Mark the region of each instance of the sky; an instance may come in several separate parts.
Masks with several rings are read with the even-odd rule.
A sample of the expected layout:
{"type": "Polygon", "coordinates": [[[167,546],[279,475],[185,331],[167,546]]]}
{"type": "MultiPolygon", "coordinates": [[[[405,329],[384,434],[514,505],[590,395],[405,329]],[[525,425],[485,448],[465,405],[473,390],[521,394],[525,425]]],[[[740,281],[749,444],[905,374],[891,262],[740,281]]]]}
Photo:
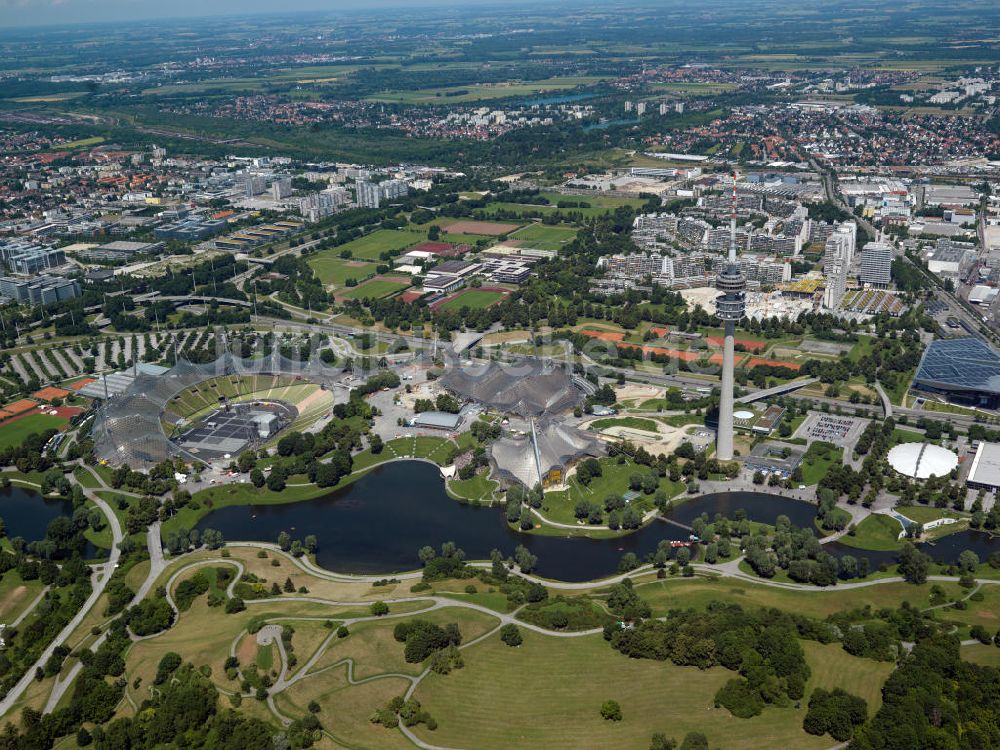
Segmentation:
{"type": "Polygon", "coordinates": [[[482,0],[280,0],[174,0],[40,0],[0,0],[0,29],[16,27],[45,25],[66,25],[166,18],[188,18],[212,15],[252,15],[262,13],[309,11],[328,11],[433,5],[456,5],[487,4],[482,0]]]}

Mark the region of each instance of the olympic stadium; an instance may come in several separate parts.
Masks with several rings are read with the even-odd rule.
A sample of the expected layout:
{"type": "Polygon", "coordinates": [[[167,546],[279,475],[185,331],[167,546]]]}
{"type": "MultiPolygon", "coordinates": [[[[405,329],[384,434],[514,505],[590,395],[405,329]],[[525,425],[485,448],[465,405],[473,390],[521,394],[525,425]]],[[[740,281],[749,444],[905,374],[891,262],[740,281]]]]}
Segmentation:
{"type": "Polygon", "coordinates": [[[141,372],[123,393],[111,397],[100,407],[93,431],[95,456],[101,461],[114,467],[125,465],[137,470],[146,470],[167,459],[180,458],[195,465],[233,457],[244,450],[261,446],[288,429],[303,429],[331,411],[334,401],[334,390],[343,374],[342,370],[326,365],[317,358],[307,361],[289,360],[276,350],[265,358],[243,359],[228,353],[209,363],[197,364],[182,360],[160,376],[141,372]]]}

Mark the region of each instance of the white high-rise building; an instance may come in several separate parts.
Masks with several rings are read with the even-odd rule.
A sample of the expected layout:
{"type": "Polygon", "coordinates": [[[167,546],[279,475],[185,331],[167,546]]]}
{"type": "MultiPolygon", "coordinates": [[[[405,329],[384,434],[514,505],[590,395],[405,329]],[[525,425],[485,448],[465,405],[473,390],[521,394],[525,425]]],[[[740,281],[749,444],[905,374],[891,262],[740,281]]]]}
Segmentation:
{"type": "Polygon", "coordinates": [[[627,113],[632,112],[633,108],[633,102],[631,101],[626,101],[624,105],[625,112],[627,113]]]}
{"type": "Polygon", "coordinates": [[[646,110],[646,106],[647,106],[645,102],[639,102],[636,106],[636,111],[637,115],[641,116],[645,114],[646,110]]]}
{"type": "Polygon", "coordinates": [[[863,248],[861,254],[861,269],[859,275],[859,281],[863,284],[878,288],[887,288],[891,282],[891,268],[893,257],[892,248],[887,244],[880,242],[869,242],[863,248]]]}
{"type": "Polygon", "coordinates": [[[362,208],[379,208],[381,200],[381,192],[378,185],[367,181],[361,180],[356,183],[356,201],[358,206],[362,208]]]}

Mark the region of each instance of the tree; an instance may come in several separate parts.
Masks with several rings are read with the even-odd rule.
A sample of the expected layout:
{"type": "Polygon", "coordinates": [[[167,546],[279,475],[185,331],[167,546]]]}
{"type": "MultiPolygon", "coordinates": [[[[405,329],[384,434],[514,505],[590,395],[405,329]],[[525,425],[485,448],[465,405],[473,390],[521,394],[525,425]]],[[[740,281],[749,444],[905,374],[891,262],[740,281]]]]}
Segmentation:
{"type": "Polygon", "coordinates": [[[623,717],[621,707],[617,701],[611,700],[606,700],[601,707],[601,715],[605,720],[614,721],[621,721],[623,717]]]}
{"type": "Polygon", "coordinates": [[[253,468],[250,473],[250,478],[251,482],[255,487],[259,488],[263,487],[266,481],[265,475],[263,473],[259,468],[253,468]]]}
{"type": "Polygon", "coordinates": [[[370,612],[373,616],[380,617],[389,614],[389,607],[384,601],[375,601],[370,606],[370,612]]]}
{"type": "Polygon", "coordinates": [[[978,567],[980,563],[978,555],[972,550],[966,549],[959,554],[957,562],[958,567],[961,571],[969,573],[974,572],[978,567]]]}
{"type": "Polygon", "coordinates": [[[918,585],[926,582],[930,564],[931,558],[917,549],[912,543],[906,542],[900,553],[898,571],[906,581],[918,585]]]}
{"type": "Polygon", "coordinates": [[[501,627],[500,631],[500,635],[502,642],[511,647],[515,647],[521,645],[523,639],[517,626],[511,622],[501,627]]]}
{"type": "Polygon", "coordinates": [[[867,701],[836,687],[831,693],[817,687],[810,697],[807,713],[803,721],[803,729],[810,734],[821,735],[828,733],[835,739],[842,742],[849,740],[853,736],[855,728],[867,720],[867,701]]]}
{"type": "Polygon", "coordinates": [[[280,549],[287,552],[291,546],[291,539],[289,534],[285,531],[281,531],[277,538],[277,543],[280,549]]]}
{"type": "Polygon", "coordinates": [[[537,556],[531,553],[527,548],[522,545],[518,545],[515,549],[514,554],[514,560],[523,573],[529,573],[534,570],[538,560],[537,556]]]}

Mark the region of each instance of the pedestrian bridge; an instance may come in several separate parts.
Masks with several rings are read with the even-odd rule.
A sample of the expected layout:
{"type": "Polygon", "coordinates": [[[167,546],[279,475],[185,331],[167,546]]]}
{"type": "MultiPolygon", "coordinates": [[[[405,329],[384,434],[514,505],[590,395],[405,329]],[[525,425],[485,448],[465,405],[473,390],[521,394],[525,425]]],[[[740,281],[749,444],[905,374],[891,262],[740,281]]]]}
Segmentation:
{"type": "Polygon", "coordinates": [[[735,399],[735,402],[743,404],[751,403],[793,391],[803,387],[817,382],[817,378],[806,378],[793,381],[771,388],[757,391],[735,399]]]}

